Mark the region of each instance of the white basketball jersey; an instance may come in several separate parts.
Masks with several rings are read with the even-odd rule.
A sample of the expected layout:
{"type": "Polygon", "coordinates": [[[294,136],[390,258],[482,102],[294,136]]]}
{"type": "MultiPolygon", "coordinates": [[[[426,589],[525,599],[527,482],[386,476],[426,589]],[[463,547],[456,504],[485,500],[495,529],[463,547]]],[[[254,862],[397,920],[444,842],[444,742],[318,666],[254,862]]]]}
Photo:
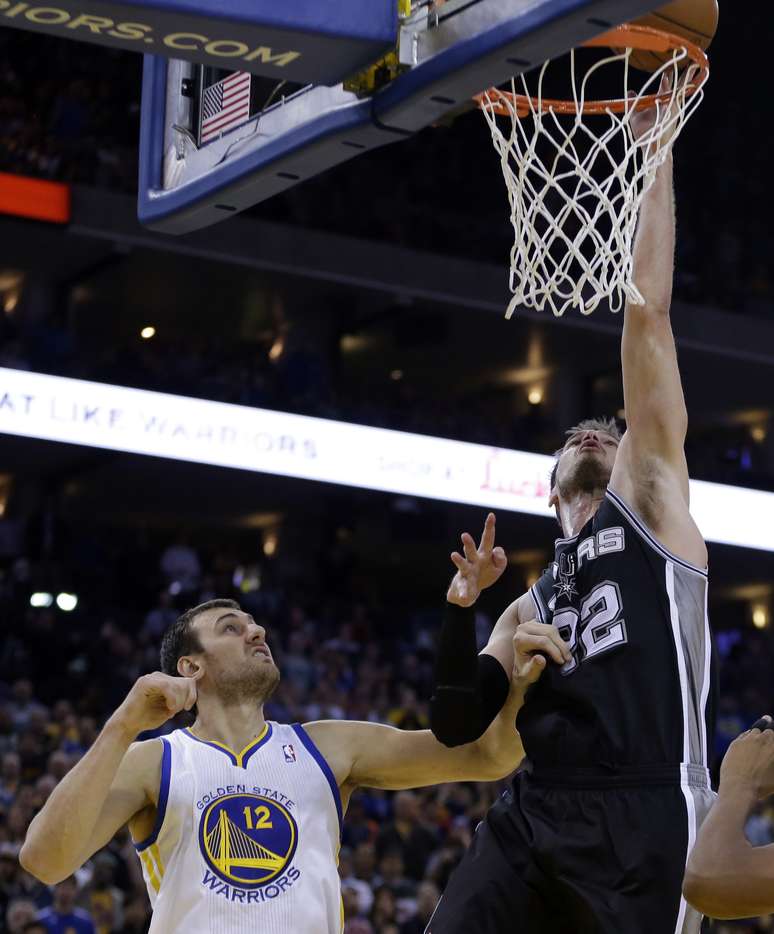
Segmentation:
{"type": "Polygon", "coordinates": [[[153,910],[150,934],[340,934],[344,924],[337,864],[342,818],[339,790],[331,769],[302,726],[268,723],[262,734],[238,754],[221,744],[200,740],[187,730],[178,730],[163,738],[162,772],[156,823],[150,838],[136,845],[153,910]]]}

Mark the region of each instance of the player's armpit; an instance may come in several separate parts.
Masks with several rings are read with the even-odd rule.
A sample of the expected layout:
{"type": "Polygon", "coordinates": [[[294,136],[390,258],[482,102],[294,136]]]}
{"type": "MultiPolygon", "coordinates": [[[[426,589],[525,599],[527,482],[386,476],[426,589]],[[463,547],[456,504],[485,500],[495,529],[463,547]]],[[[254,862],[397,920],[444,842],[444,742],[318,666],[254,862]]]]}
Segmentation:
{"type": "Polygon", "coordinates": [[[133,744],[121,754],[113,746],[119,747],[122,740],[112,738],[107,727],[90,750],[56,787],[43,808],[32,821],[20,854],[20,862],[27,871],[47,884],[55,884],[70,875],[111,840],[115,833],[143,809],[156,803],[161,771],[162,744],[158,739],[133,744]],[[107,791],[100,784],[100,773],[107,775],[107,791]],[[117,755],[121,755],[117,769],[110,761],[117,755]]]}

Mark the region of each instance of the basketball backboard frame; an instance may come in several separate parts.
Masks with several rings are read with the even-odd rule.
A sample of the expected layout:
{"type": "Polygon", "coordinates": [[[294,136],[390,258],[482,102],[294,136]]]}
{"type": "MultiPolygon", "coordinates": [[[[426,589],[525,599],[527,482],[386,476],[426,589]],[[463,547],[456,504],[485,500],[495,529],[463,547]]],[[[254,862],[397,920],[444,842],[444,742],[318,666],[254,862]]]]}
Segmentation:
{"type": "Polygon", "coordinates": [[[396,54],[404,71],[389,84],[369,97],[360,97],[338,85],[332,88],[311,85],[200,150],[195,150],[171,128],[176,119],[175,96],[185,65],[152,56],[145,57],[140,152],[139,218],[147,227],[168,233],[181,234],[205,227],[271,197],[361,153],[400,140],[438,121],[488,86],[500,84],[621,23],[636,18],[660,5],[652,0],[449,0],[430,14],[427,7],[402,22],[396,54]]]}

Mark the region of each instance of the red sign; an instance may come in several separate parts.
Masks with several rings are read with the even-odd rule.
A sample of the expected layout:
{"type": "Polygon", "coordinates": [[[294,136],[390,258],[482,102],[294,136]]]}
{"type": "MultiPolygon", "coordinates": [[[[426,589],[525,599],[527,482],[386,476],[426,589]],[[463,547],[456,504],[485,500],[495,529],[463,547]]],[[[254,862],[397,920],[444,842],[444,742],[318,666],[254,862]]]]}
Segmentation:
{"type": "Polygon", "coordinates": [[[70,187],[65,184],[0,172],[0,213],[57,223],[69,223],[71,216],[71,202],[70,187]]]}

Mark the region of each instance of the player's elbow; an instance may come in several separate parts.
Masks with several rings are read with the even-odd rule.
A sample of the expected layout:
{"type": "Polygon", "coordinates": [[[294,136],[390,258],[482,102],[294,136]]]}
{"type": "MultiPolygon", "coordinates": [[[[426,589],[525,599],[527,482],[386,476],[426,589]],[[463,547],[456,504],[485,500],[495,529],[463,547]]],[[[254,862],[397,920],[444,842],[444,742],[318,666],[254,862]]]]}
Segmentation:
{"type": "Polygon", "coordinates": [[[510,757],[495,759],[486,766],[486,776],[480,780],[489,781],[500,781],[509,777],[521,765],[522,757],[510,757]]]}
{"type": "Polygon", "coordinates": [[[470,704],[463,699],[452,696],[444,692],[439,692],[430,699],[430,729],[437,740],[443,745],[449,748],[454,748],[476,742],[485,732],[486,727],[478,723],[470,704]]]}
{"type": "Polygon", "coordinates": [[[713,886],[713,880],[708,875],[694,871],[689,867],[686,872],[683,882],[683,896],[690,905],[702,914],[715,917],[711,912],[716,906],[712,904],[713,886]]]}
{"type": "Polygon", "coordinates": [[[729,880],[720,872],[714,872],[709,866],[699,870],[689,865],[683,881],[683,897],[696,910],[707,917],[719,920],[727,920],[755,916],[767,913],[758,900],[749,901],[745,892],[737,885],[729,884],[729,880]]]}
{"type": "Polygon", "coordinates": [[[477,774],[475,780],[484,781],[500,781],[511,775],[522,764],[524,753],[518,735],[508,737],[505,742],[500,736],[495,743],[488,736],[472,746],[477,774]]]}
{"type": "Polygon", "coordinates": [[[19,854],[19,862],[24,870],[45,885],[55,885],[67,878],[72,873],[55,866],[51,863],[50,857],[45,851],[27,841],[22,847],[19,854]]]}

